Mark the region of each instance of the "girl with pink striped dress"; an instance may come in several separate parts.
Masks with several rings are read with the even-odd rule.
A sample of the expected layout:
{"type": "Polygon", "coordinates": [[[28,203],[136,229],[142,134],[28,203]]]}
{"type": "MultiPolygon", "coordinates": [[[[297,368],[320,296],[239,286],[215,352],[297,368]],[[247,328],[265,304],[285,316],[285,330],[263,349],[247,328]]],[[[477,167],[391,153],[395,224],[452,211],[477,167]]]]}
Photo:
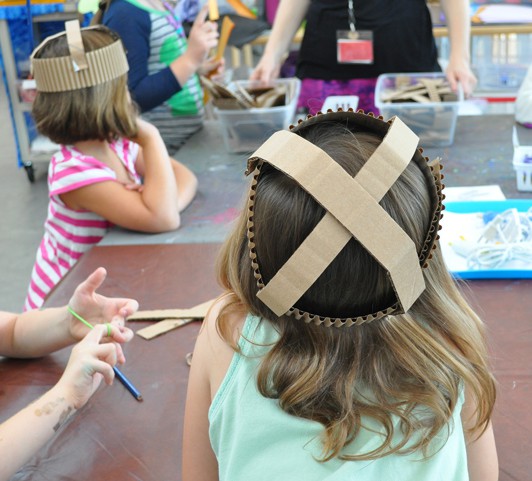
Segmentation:
{"type": "MultiPolygon", "coordinates": [[[[170,157],[157,128],[139,118],[127,90],[127,63],[120,40],[112,31],[102,26],[80,29],[84,53],[101,53],[102,57],[106,55],[105,49],[117,48],[116,42],[120,43],[120,61],[126,64],[122,74],[110,79],[81,88],[50,87],[40,80],[39,72],[50,67],[38,63],[72,55],[69,35],[61,34],[44,42],[35,50],[32,59],[38,94],[34,103],[32,113],[39,131],[60,145],[60,150],[52,157],[48,172],[49,204],[43,238],[38,249],[24,309],[29,310],[41,307],[47,295],[84,253],[100,241],[113,224],[132,230],[154,233],[177,229],[180,224],[180,213],[193,199],[197,186],[196,177],[188,168],[170,157]]],[[[90,62],[96,57],[91,57],[88,68],[98,68],[90,62]]]]}

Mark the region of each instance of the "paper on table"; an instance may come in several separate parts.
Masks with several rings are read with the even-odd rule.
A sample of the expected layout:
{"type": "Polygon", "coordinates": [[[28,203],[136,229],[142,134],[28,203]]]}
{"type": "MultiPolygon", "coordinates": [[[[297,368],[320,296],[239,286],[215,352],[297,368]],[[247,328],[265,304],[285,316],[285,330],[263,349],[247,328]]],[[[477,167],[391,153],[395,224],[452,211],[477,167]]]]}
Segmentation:
{"type": "Polygon", "coordinates": [[[478,185],[480,186],[445,187],[445,202],[466,201],[498,200],[507,200],[499,185],[478,185]]]}

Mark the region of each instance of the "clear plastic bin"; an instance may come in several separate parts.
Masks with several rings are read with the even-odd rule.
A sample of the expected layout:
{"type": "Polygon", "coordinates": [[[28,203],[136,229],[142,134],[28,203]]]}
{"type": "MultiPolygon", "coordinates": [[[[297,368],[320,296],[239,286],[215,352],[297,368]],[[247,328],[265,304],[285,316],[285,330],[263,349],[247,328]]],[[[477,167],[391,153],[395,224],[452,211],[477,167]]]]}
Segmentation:
{"type": "Polygon", "coordinates": [[[517,187],[518,191],[532,192],[532,145],[521,145],[519,139],[516,127],[513,128],[513,143],[514,147],[513,166],[516,173],[517,187]]]}
{"type": "Polygon", "coordinates": [[[454,101],[421,103],[415,102],[394,103],[381,101],[383,94],[395,88],[398,78],[403,86],[404,78],[408,79],[410,85],[414,85],[420,78],[445,79],[445,75],[439,71],[430,73],[405,73],[383,74],[378,77],[375,93],[375,104],[386,121],[395,115],[400,118],[420,137],[420,146],[433,146],[438,147],[447,146],[453,143],[458,112],[460,103],[463,99],[463,92],[459,88],[458,95],[458,100],[454,101]]]}
{"type": "Polygon", "coordinates": [[[500,90],[517,92],[525,77],[529,65],[523,64],[485,64],[472,66],[478,80],[476,90],[500,90]]]}
{"type": "MultiPolygon", "coordinates": [[[[228,152],[235,153],[252,152],[258,148],[270,135],[279,130],[285,129],[293,122],[300,90],[300,80],[296,78],[274,80],[273,85],[288,85],[287,105],[277,107],[244,109],[240,110],[223,110],[215,107],[213,111],[219,122],[225,146],[228,152]]],[[[260,84],[249,81],[237,81],[227,87],[231,90],[235,89],[233,85],[238,84],[245,88],[252,87],[260,84]]]]}
{"type": "MultiPolygon", "coordinates": [[[[514,157],[513,165],[516,172],[517,188],[520,191],[528,192],[532,192],[532,165],[531,161],[526,162],[521,160],[516,160],[514,157]]],[[[532,154],[532,148],[530,153],[532,154]]],[[[532,155],[530,157],[532,160],[532,155]]]]}

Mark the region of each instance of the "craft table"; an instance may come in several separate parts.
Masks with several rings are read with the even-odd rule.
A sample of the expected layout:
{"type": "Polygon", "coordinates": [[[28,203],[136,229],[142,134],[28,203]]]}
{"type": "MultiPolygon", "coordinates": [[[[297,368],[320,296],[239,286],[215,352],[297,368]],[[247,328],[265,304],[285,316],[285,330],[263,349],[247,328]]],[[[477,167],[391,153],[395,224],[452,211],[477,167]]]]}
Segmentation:
{"type": "MultiPolygon", "coordinates": [[[[183,414],[188,371],[184,356],[192,350],[200,323],[193,323],[149,341],[136,336],[124,350],[128,361],[123,370],[142,393],[145,402],[139,404],[119,383],[101,388],[92,398],[16,476],[12,481],[85,480],[104,480],[168,481],[180,479],[183,414]]],[[[532,331],[530,323],[532,281],[515,280],[471,281],[463,289],[487,324],[493,363],[498,383],[498,399],[493,419],[501,469],[500,481],[528,481],[532,479],[532,414],[530,410],[530,392],[532,388],[532,331]]],[[[100,292],[110,296],[130,296],[138,299],[142,309],[190,307],[216,296],[221,292],[215,281],[213,267],[219,244],[175,244],[169,245],[97,246],[87,253],[51,294],[46,306],[65,305],[74,287],[98,266],[105,265],[109,276],[100,292]]],[[[65,350],[39,360],[1,360],[0,423],[50,388],[59,379],[71,350],[65,350]]],[[[134,322],[130,326],[135,330],[150,324],[134,322]]]]}
{"type": "MultiPolygon", "coordinates": [[[[118,382],[111,387],[102,387],[89,402],[13,479],[38,481],[91,479],[106,480],[168,481],[180,479],[182,426],[188,369],[185,360],[186,353],[191,352],[200,324],[194,323],[150,341],[136,337],[125,349],[128,362],[123,369],[143,394],[145,401],[139,404],[118,382]]],[[[221,290],[216,284],[213,268],[220,241],[238,210],[246,182],[244,174],[246,156],[225,154],[219,132],[213,123],[194,136],[178,155],[192,167],[200,179],[200,194],[183,216],[183,227],[175,233],[150,236],[126,232],[113,232],[84,256],[51,294],[46,306],[65,305],[75,286],[99,265],[106,266],[109,276],[100,292],[112,296],[129,296],[139,299],[142,309],[190,307],[216,296],[221,290]]],[[[501,469],[500,481],[532,481],[532,417],[529,398],[532,387],[532,331],[530,324],[532,280],[482,280],[464,285],[464,291],[487,324],[490,347],[499,389],[494,421],[501,469]]],[[[425,149],[429,157],[441,156],[445,165],[445,184],[452,186],[499,183],[507,197],[531,197],[516,191],[515,174],[511,165],[512,151],[511,133],[514,122],[511,116],[459,117],[454,145],[443,149],[425,149]]],[[[59,379],[71,350],[66,349],[40,360],[0,360],[0,423],[50,388],[59,379]]],[[[150,324],[132,323],[134,331],[150,324]]]]}
{"type": "MultiPolygon", "coordinates": [[[[124,349],[127,361],[122,370],[142,393],[145,401],[139,404],[119,382],[101,388],[91,399],[24,468],[11,479],[16,480],[47,481],[51,480],[146,481],[180,480],[182,424],[189,367],[185,361],[186,354],[192,351],[200,323],[193,323],[149,341],[136,336],[124,349]]],[[[60,306],[67,303],[75,286],[97,267],[103,265],[107,267],[108,278],[99,292],[111,296],[128,296],[138,299],[142,309],[190,307],[217,296],[221,291],[216,284],[213,267],[219,244],[180,244],[178,245],[96,247],[85,255],[53,292],[45,306],[60,306]]],[[[66,364],[71,349],[65,349],[55,354],[38,360],[0,360],[0,423],[41,395],[57,382],[66,364]]],[[[130,325],[135,331],[150,324],[146,322],[135,322],[130,325]]]]}

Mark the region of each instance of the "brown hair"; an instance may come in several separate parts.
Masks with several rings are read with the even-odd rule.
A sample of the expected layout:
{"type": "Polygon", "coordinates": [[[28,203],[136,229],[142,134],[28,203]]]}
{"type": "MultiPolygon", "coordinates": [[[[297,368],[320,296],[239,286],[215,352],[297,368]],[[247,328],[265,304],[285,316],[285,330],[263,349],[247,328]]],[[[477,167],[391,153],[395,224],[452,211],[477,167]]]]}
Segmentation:
{"type": "MultiPolygon", "coordinates": [[[[127,75],[123,75],[115,79],[95,86],[64,92],[39,92],[33,104],[32,113],[38,131],[58,144],[70,144],[87,140],[111,140],[121,137],[131,138],[137,136],[137,126],[136,122],[137,110],[130,98],[127,85],[127,75]]],[[[113,44],[119,37],[108,28],[101,26],[100,28],[81,31],[83,43],[86,53],[113,44]]],[[[51,40],[35,53],[34,58],[56,58],[70,55],[65,34],[55,39],[51,40]]]]}
{"type": "Polygon", "coordinates": [[[98,4],[98,9],[94,14],[90,22],[91,25],[97,25],[102,23],[103,17],[105,14],[110,5],[112,0],[101,0],[98,4]]]}
{"type": "MultiPolygon", "coordinates": [[[[228,314],[237,309],[245,309],[272,324],[280,337],[261,362],[257,380],[259,392],[265,397],[278,399],[281,408],[292,415],[320,422],[324,426],[322,462],[337,456],[343,459],[375,459],[391,453],[404,453],[420,450],[426,454],[430,442],[449,422],[460,392],[466,386],[478,404],[475,428],[486,429],[495,402],[495,385],[487,363],[487,351],[482,323],[463,298],[447,271],[438,248],[423,273],[427,287],[407,314],[386,317],[358,326],[343,328],[316,326],[288,316],[276,317],[257,297],[257,284],[252,271],[246,235],[247,214],[244,210],[232,234],[225,243],[218,260],[218,279],[231,297],[217,320],[217,328],[224,340],[236,349],[228,314]],[[342,455],[341,451],[361,430],[363,417],[372,418],[384,428],[386,435],[381,445],[372,451],[351,456],[342,455]],[[400,418],[401,443],[391,445],[395,431],[392,416],[400,418]],[[422,419],[414,414],[419,407],[430,414],[422,419]]],[[[324,215],[324,210],[295,182],[265,163],[258,180],[254,209],[254,238],[257,258],[266,284],[286,261],[324,215]]],[[[294,307],[325,316],[347,317],[377,310],[391,304],[394,294],[386,273],[355,239],[351,240],[294,307]]],[[[427,179],[414,161],[408,167],[379,203],[413,240],[419,252],[430,222],[430,207],[427,179]]],[[[351,175],[355,175],[382,140],[371,132],[353,132],[336,122],[321,122],[299,131],[302,136],[325,151],[351,175]]]]}

